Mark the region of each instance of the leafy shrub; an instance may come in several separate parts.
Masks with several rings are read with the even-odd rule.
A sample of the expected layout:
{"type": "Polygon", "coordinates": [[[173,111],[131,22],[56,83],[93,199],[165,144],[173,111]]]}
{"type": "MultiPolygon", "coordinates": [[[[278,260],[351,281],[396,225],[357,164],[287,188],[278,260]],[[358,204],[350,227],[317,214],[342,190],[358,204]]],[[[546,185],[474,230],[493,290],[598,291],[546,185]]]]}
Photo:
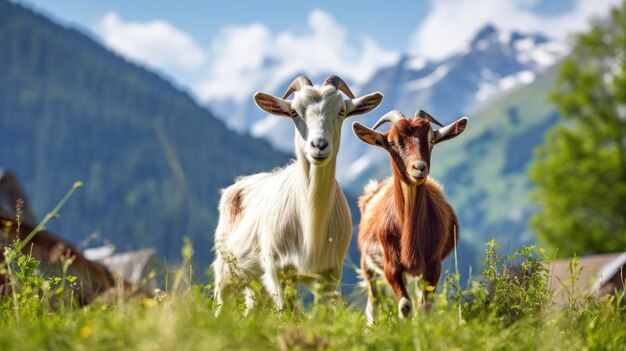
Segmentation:
{"type": "Polygon", "coordinates": [[[507,325],[523,318],[536,316],[548,307],[551,301],[552,293],[548,287],[548,271],[534,254],[538,252],[543,261],[550,261],[543,249],[537,249],[534,245],[524,246],[520,249],[515,249],[513,254],[501,255],[497,253],[497,245],[493,239],[486,244],[485,270],[481,273],[485,280],[474,286],[471,292],[475,299],[473,304],[467,308],[468,316],[493,314],[507,325]]]}

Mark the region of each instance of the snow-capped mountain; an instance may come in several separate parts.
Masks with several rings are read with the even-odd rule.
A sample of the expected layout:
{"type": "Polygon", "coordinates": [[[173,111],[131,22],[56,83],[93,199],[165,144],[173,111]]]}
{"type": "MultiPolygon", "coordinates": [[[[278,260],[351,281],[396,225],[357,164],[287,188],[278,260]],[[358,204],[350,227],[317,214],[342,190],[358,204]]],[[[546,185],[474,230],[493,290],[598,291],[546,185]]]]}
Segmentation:
{"type": "MultiPolygon", "coordinates": [[[[424,109],[444,123],[454,120],[512,89],[533,82],[536,76],[555,63],[569,51],[564,43],[552,40],[540,34],[528,34],[501,30],[489,25],[479,31],[470,42],[456,53],[440,61],[431,61],[418,57],[404,55],[394,65],[380,69],[366,82],[358,86],[351,86],[356,93],[382,92],[385,96],[381,105],[373,113],[353,118],[366,125],[371,125],[383,114],[392,109],[398,109],[408,116],[412,116],[416,109],[424,109]]],[[[239,131],[266,138],[277,148],[288,151],[292,150],[294,129],[290,120],[273,116],[268,116],[256,107],[251,98],[241,103],[230,101],[214,101],[210,106],[217,114],[222,116],[230,127],[239,131]]],[[[350,128],[351,121],[346,121],[342,133],[342,143],[338,159],[338,178],[343,184],[348,184],[386,155],[376,151],[353,137],[350,128]]],[[[281,84],[258,88],[280,96],[294,77],[290,77],[281,84]]],[[[311,77],[313,82],[322,82],[326,75],[311,77]]],[[[340,75],[342,72],[328,72],[340,75]]]]}
{"type": "MultiPolygon", "coordinates": [[[[375,112],[363,117],[358,120],[367,125],[373,125],[380,116],[390,110],[397,109],[401,111],[407,116],[412,116],[417,109],[424,109],[443,123],[451,122],[517,87],[533,82],[535,77],[554,64],[568,52],[567,46],[560,42],[551,40],[541,34],[526,34],[499,30],[492,26],[486,26],[476,34],[473,40],[457,53],[438,62],[430,62],[422,58],[406,56],[400,59],[396,65],[379,70],[369,81],[359,89],[364,92],[381,91],[386,97],[375,112]]],[[[366,169],[376,163],[377,159],[388,157],[383,153],[377,152],[355,138],[346,135],[342,142],[343,161],[350,167],[343,167],[343,172],[339,171],[338,178],[344,183],[351,183],[366,169]]]]}

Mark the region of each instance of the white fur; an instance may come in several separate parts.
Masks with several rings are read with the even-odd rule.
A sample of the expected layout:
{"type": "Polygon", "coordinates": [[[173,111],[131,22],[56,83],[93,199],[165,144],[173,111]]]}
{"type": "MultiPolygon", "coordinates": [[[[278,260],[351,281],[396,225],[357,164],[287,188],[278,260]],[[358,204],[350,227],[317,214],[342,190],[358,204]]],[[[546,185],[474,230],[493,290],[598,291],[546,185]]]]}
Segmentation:
{"type": "MultiPolygon", "coordinates": [[[[260,280],[279,310],[285,306],[281,274],[290,268],[295,269],[298,279],[308,283],[324,280],[325,289],[334,291],[342,275],[342,261],[346,253],[351,237],[351,216],[347,202],[335,178],[336,157],[339,146],[341,127],[346,114],[346,104],[339,93],[333,86],[313,87],[306,86],[296,93],[293,101],[279,100],[282,105],[289,103],[295,113],[292,119],[296,127],[296,162],[270,173],[261,173],[240,178],[231,186],[223,190],[219,206],[220,217],[215,234],[215,244],[216,258],[213,264],[216,283],[215,292],[217,304],[222,305],[224,295],[231,290],[234,276],[240,279],[246,284],[252,280],[260,280]],[[231,218],[231,201],[238,194],[242,194],[242,214],[236,219],[231,218]],[[321,151],[311,146],[311,139],[325,138],[329,145],[321,151]],[[327,158],[321,161],[313,159],[326,154],[327,158]]],[[[246,290],[248,300],[253,299],[246,290]]]]}
{"type": "Polygon", "coordinates": [[[409,314],[412,308],[412,304],[410,300],[405,297],[402,297],[399,302],[398,305],[398,309],[399,317],[403,319],[404,318],[408,317],[409,314]]]}
{"type": "Polygon", "coordinates": [[[366,307],[365,312],[367,319],[368,324],[372,325],[375,321],[376,313],[375,307],[375,303],[372,300],[368,298],[367,304],[366,307]]]}

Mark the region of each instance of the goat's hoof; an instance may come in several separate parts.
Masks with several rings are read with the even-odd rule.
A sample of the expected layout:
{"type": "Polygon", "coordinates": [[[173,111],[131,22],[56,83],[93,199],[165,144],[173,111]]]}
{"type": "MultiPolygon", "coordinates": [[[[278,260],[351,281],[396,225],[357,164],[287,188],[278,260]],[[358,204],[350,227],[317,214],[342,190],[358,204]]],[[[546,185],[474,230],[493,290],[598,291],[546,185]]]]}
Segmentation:
{"type": "Polygon", "coordinates": [[[404,297],[403,297],[398,304],[399,316],[399,317],[404,319],[408,316],[411,311],[412,307],[411,302],[410,300],[404,297]]]}

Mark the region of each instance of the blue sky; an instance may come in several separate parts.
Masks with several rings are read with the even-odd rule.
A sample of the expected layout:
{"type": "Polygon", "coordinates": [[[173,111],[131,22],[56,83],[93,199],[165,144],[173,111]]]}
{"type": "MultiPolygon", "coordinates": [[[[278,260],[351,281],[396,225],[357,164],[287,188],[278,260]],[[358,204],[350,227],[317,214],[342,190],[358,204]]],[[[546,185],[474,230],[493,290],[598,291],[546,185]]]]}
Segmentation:
{"type": "Polygon", "coordinates": [[[491,22],[503,30],[517,30],[527,32],[541,32],[552,37],[565,40],[572,31],[585,30],[588,17],[605,14],[610,6],[620,0],[432,0],[363,2],[351,1],[293,1],[289,2],[240,0],[236,1],[154,1],[14,0],[35,8],[59,21],[90,32],[107,47],[128,59],[155,69],[190,91],[202,102],[225,98],[242,98],[261,85],[270,86],[291,75],[302,72],[313,75],[328,72],[335,72],[355,82],[365,81],[379,67],[393,64],[403,54],[419,55],[435,61],[462,49],[463,45],[484,25],[491,22]]]}
{"type": "Polygon", "coordinates": [[[309,14],[312,10],[321,9],[330,14],[339,21],[357,32],[366,33],[381,42],[386,42],[389,47],[401,50],[408,44],[407,39],[431,7],[427,1],[397,1],[392,6],[387,2],[372,2],[366,5],[357,5],[357,1],[253,1],[249,0],[217,1],[188,0],[184,1],[123,1],[118,0],[106,1],[62,0],[25,0],[19,2],[33,5],[61,19],[79,24],[85,28],[93,28],[106,12],[115,11],[127,21],[144,22],[160,19],[164,19],[192,36],[199,42],[206,41],[216,36],[222,27],[230,25],[245,25],[256,22],[262,23],[273,31],[290,30],[298,30],[301,23],[306,23],[309,14]]]}

